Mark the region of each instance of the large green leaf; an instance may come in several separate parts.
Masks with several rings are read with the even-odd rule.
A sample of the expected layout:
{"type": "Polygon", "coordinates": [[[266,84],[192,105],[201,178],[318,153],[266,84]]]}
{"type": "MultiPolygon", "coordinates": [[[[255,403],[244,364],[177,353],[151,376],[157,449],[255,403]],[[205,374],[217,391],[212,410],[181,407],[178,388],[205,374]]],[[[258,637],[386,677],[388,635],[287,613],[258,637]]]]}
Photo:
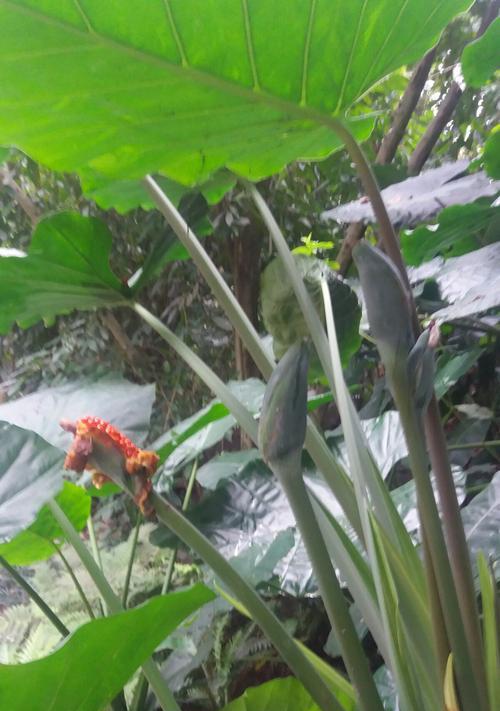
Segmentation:
{"type": "Polygon", "coordinates": [[[75,420],[88,415],[98,416],[112,423],[138,444],[143,444],[149,429],[149,422],[155,395],[155,385],[137,385],[119,377],[110,376],[95,380],[83,379],[57,386],[39,390],[34,393],[0,405],[0,419],[28,430],[34,431],[48,442],[62,450],[67,450],[70,441],[67,433],[62,430],[59,424],[61,419],[75,420]]]}
{"type": "Polygon", "coordinates": [[[222,708],[221,711],[273,711],[277,708],[281,711],[320,711],[318,707],[298,680],[291,676],[283,679],[276,679],[246,690],[243,695],[222,708]]]}
{"type": "MultiPolygon", "coordinates": [[[[39,512],[35,520],[26,530],[22,531],[8,542],[0,544],[0,553],[11,565],[29,565],[35,562],[49,558],[56,552],[52,542],[57,539],[64,538],[62,530],[48,507],[44,506],[39,512]]],[[[57,502],[76,529],[80,531],[84,528],[90,513],[91,499],[83,488],[69,482],[65,482],[62,491],[55,497],[57,502]]]]}
{"type": "MultiPolygon", "coordinates": [[[[302,0],[220,0],[118,1],[3,0],[0,5],[0,85],[2,89],[2,110],[0,114],[0,142],[15,145],[51,168],[73,171],[88,166],[111,178],[140,178],[146,173],[161,173],[184,184],[199,182],[223,165],[252,179],[268,175],[295,158],[322,158],[340,144],[332,129],[332,113],[340,116],[375,83],[400,66],[418,59],[435,43],[449,19],[470,5],[470,0],[382,0],[378,2],[334,0],[310,3],[302,0]]],[[[366,136],[372,121],[352,119],[357,136],[366,136]]]]}
{"type": "Polygon", "coordinates": [[[466,46],[463,52],[461,61],[463,75],[466,83],[476,88],[480,88],[483,84],[487,82],[500,67],[500,57],[499,53],[500,39],[500,19],[498,16],[489,26],[481,37],[466,46]]]}
{"type": "Polygon", "coordinates": [[[0,541],[7,541],[32,523],[41,507],[61,489],[63,481],[62,477],[64,454],[34,433],[0,421],[0,541]]]}
{"type": "Polygon", "coordinates": [[[54,652],[47,657],[25,664],[0,666],[0,697],[4,708],[10,711],[25,711],[30,708],[59,711],[101,711],[124,685],[136,669],[154,650],[164,637],[170,633],[191,613],[214,598],[214,594],[205,586],[197,585],[186,591],[178,592],[152,599],[140,607],[108,617],[94,620],[80,627],[54,652]]]}
{"type": "Polygon", "coordinates": [[[128,290],[111,271],[108,263],[111,244],[111,233],[100,220],[69,213],[61,213],[40,222],[36,228],[28,255],[24,257],[4,257],[0,259],[0,300],[2,307],[0,314],[0,333],[6,333],[16,321],[25,328],[43,319],[49,319],[58,314],[68,313],[75,309],[91,309],[104,306],[112,306],[125,302],[128,290]]]}

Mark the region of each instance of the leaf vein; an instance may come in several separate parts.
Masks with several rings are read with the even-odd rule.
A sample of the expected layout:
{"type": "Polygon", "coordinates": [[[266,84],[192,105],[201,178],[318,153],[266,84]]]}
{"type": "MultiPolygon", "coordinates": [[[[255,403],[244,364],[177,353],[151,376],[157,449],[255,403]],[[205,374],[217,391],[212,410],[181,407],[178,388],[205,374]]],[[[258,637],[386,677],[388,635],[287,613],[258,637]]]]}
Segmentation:
{"type": "Polygon", "coordinates": [[[244,19],[247,51],[249,62],[251,67],[253,82],[253,87],[257,92],[260,88],[255,56],[255,48],[254,48],[250,17],[248,5],[248,0],[241,0],[244,19]]]}
{"type": "Polygon", "coordinates": [[[308,20],[308,24],[304,49],[302,72],[301,95],[300,104],[304,106],[307,104],[307,87],[309,64],[309,59],[311,40],[316,8],[316,0],[311,0],[310,11],[308,20]]]}
{"type": "Polygon", "coordinates": [[[338,113],[342,105],[349,75],[352,65],[356,47],[358,42],[362,24],[367,5],[368,0],[364,0],[359,17],[350,52],[343,79],[340,93],[335,112],[338,113]]]}
{"type": "Polygon", "coordinates": [[[91,22],[85,11],[82,6],[79,0],[73,0],[74,5],[85,24],[89,33],[92,34],[96,34],[91,22]]]}
{"type": "Polygon", "coordinates": [[[189,66],[189,64],[185,50],[177,25],[175,21],[170,3],[170,0],[163,0],[168,24],[172,33],[177,48],[181,59],[182,66],[187,67],[189,66]]]}

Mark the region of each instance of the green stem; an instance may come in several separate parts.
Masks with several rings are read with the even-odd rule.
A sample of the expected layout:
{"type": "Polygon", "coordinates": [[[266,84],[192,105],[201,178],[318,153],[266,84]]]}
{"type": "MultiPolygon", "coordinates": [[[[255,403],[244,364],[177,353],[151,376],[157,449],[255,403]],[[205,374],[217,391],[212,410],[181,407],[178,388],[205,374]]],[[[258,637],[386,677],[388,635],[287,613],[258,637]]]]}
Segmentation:
{"type": "MultiPolygon", "coordinates": [[[[111,613],[114,614],[123,611],[121,601],[112,589],[95,560],[88,550],[70,521],[55,500],[51,499],[47,504],[56,520],[61,527],[68,541],[72,545],[84,566],[88,572],[111,613]]],[[[180,711],[179,707],[152,658],[143,662],[142,669],[156,695],[161,708],[165,711],[180,711]]]]}
{"type": "MultiPolygon", "coordinates": [[[[151,176],[147,176],[144,181],[145,186],[158,208],[174,231],[180,241],[187,250],[215,296],[265,379],[268,380],[274,368],[274,363],[263,347],[259,335],[245,312],[228,286],[203,246],[172,203],[151,176]]],[[[308,419],[306,439],[305,445],[318,469],[323,475],[361,541],[363,541],[363,534],[351,481],[332,453],[312,420],[308,419]]]]}
{"type": "Polygon", "coordinates": [[[179,338],[155,316],[138,303],[134,303],[131,308],[166,341],[219,399],[228,409],[242,428],[255,443],[257,442],[257,424],[253,416],[247,409],[233,394],[221,379],[179,338]]]}
{"type": "MultiPolygon", "coordinates": [[[[475,705],[482,709],[487,709],[487,701],[484,692],[486,685],[482,642],[470,558],[448,456],[446,442],[436,398],[434,395],[424,416],[425,436],[432,468],[435,475],[443,517],[443,523],[446,536],[453,579],[457,591],[462,623],[465,629],[469,655],[474,669],[475,685],[479,692],[480,704],[475,705]]],[[[334,129],[343,141],[356,167],[366,193],[370,200],[378,223],[385,251],[397,268],[409,295],[412,323],[415,337],[420,332],[418,318],[406,269],[399,246],[397,237],[387,211],[375,176],[360,146],[350,132],[340,121],[336,121],[334,129]]],[[[442,599],[442,605],[446,609],[447,601],[442,599]]]]}
{"type": "MultiPolygon", "coordinates": [[[[162,594],[167,593],[170,587],[178,551],[178,544],[176,543],[172,549],[162,588],[162,594]]],[[[182,512],[186,512],[189,505],[190,500],[196,477],[198,465],[198,460],[195,458],[190,474],[186,490],[181,508],[182,512]]]]}
{"type": "Polygon", "coordinates": [[[89,601],[85,593],[72,568],[59,546],[54,542],[52,542],[57,553],[71,578],[80,597],[91,619],[95,619],[95,614],[89,601]]]}
{"type": "Polygon", "coordinates": [[[0,563],[11,576],[25,591],[42,612],[60,633],[64,637],[68,636],[70,632],[68,629],[56,614],[43,599],[19,573],[7,561],[3,556],[0,556],[0,563]]]}
{"type": "Polygon", "coordinates": [[[481,449],[485,449],[489,447],[500,447],[500,440],[487,440],[482,442],[475,442],[459,444],[448,444],[446,448],[450,451],[452,450],[481,449]]]}
{"type": "Polygon", "coordinates": [[[383,707],[365,655],[349,613],[348,607],[325,544],[302,478],[301,467],[301,458],[300,453],[294,453],[283,461],[274,461],[269,464],[280,481],[291,507],[313,568],[323,602],[333,629],[342,651],[342,657],[353,685],[356,690],[360,707],[364,711],[382,711],[383,707]]]}
{"type": "Polygon", "coordinates": [[[197,553],[200,557],[224,583],[244,606],[290,667],[298,679],[302,682],[318,705],[324,711],[342,711],[342,707],[332,694],[320,676],[298,648],[292,638],[278,619],[256,592],[237,572],[232,566],[202,534],[179,512],[168,502],[153,491],[149,499],[154,508],[159,520],[170,529],[193,550],[197,553]]]}
{"type": "Polygon", "coordinates": [[[122,604],[125,609],[127,606],[127,601],[129,590],[132,571],[138,540],[139,533],[142,520],[142,515],[138,513],[133,535],[131,547],[123,590],[122,599],[122,604]]]}

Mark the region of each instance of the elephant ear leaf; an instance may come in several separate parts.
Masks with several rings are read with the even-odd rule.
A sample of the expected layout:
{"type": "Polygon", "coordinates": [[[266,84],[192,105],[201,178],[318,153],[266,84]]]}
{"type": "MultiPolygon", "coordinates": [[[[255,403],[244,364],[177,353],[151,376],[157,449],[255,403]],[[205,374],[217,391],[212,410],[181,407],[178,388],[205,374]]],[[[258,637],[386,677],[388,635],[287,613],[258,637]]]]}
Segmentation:
{"type": "Polygon", "coordinates": [[[0,300],[2,307],[0,314],[0,333],[6,333],[15,322],[25,328],[41,320],[48,321],[59,314],[66,314],[75,309],[84,310],[117,305],[126,301],[129,291],[110,269],[109,260],[112,239],[109,230],[100,220],[71,213],[61,213],[41,221],[36,228],[28,254],[21,256],[0,256],[0,300]]]}
{"type": "Polygon", "coordinates": [[[352,105],[391,72],[420,58],[437,40],[450,19],[470,5],[470,0],[331,0],[313,3],[302,0],[247,1],[235,0],[171,0],[167,2],[104,2],[97,0],[78,2],[12,0],[0,3],[0,82],[4,111],[0,112],[0,141],[17,146],[51,169],[70,171],[92,168],[104,177],[115,180],[141,179],[145,174],[162,174],[186,186],[201,182],[224,166],[250,179],[265,178],[297,158],[323,159],[342,143],[335,133],[338,120],[346,121],[359,140],[367,137],[374,123],[371,117],[348,114],[352,105]]]}

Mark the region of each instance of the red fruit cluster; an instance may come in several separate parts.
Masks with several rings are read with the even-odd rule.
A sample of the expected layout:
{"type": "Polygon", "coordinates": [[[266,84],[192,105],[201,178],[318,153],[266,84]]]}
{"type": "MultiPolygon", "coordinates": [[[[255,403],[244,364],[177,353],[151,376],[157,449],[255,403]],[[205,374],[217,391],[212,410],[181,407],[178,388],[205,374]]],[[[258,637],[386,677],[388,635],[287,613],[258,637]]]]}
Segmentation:
{"type": "Polygon", "coordinates": [[[80,419],[77,423],[77,431],[83,429],[80,425],[83,425],[87,434],[91,435],[94,433],[102,433],[108,436],[117,446],[121,451],[126,459],[137,456],[140,450],[132,441],[112,425],[101,418],[88,416],[80,419]]]}

